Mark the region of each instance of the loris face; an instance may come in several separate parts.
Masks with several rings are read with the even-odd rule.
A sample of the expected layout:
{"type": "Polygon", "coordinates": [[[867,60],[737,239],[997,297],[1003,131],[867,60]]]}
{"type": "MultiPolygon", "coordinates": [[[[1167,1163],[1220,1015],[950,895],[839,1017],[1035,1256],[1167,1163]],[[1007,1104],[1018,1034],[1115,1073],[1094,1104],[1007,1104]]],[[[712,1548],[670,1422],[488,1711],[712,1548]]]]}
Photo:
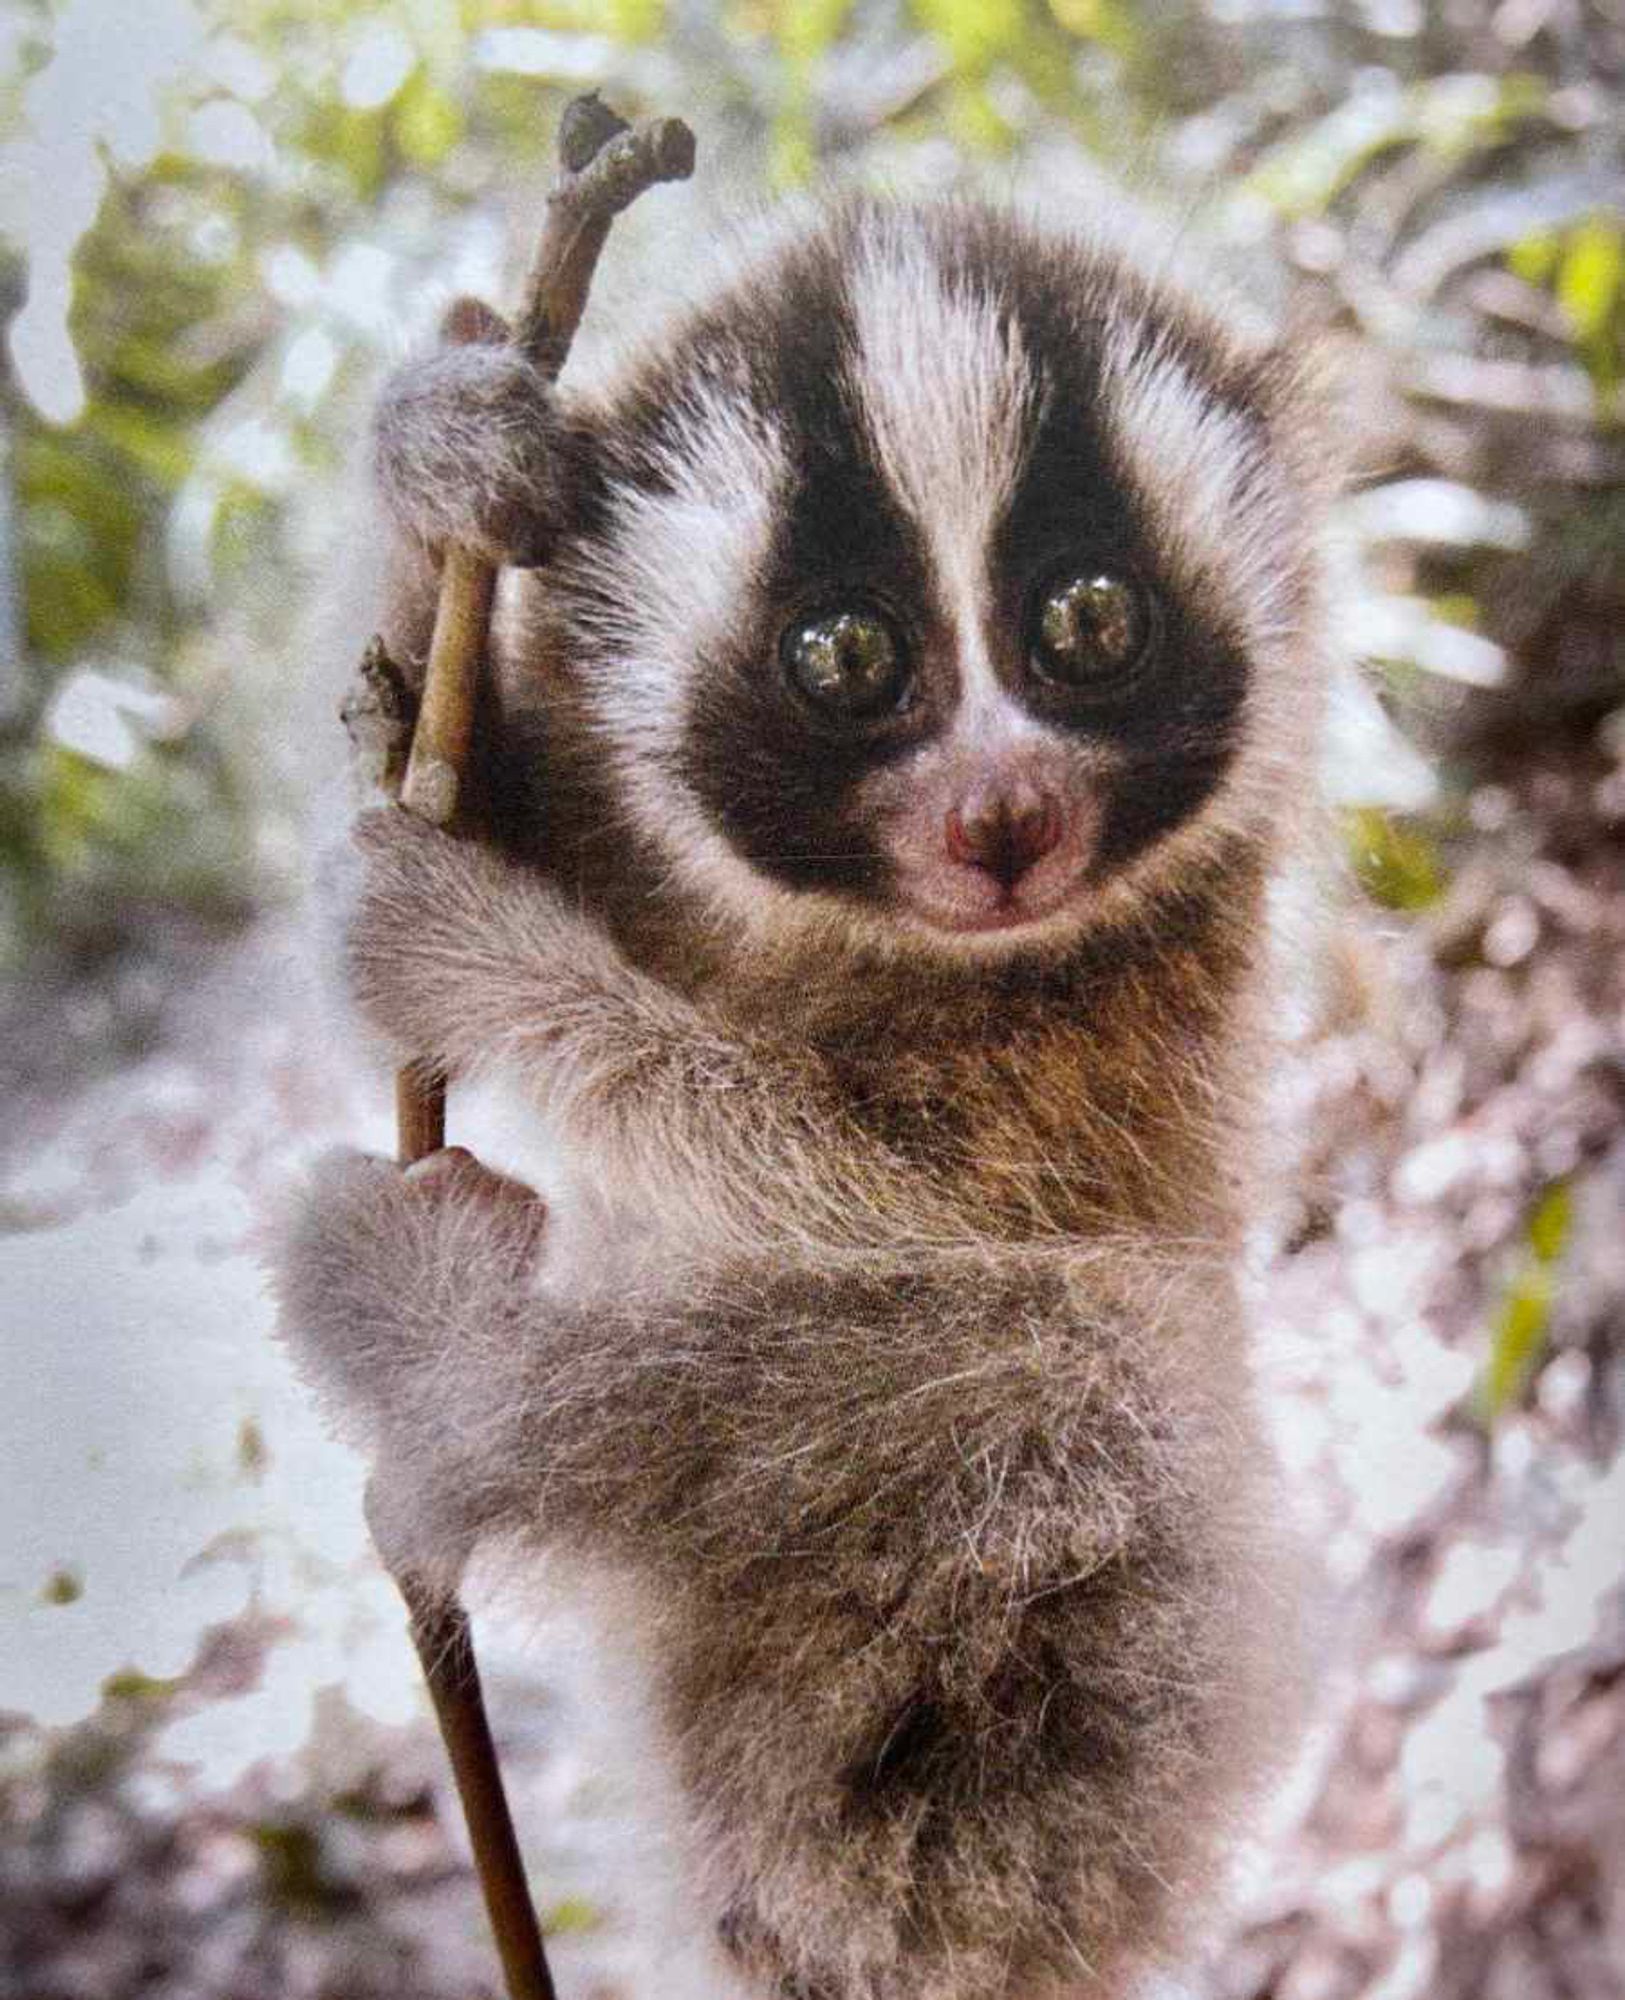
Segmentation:
{"type": "Polygon", "coordinates": [[[1294,482],[1282,363],[1106,251],[1047,236],[978,210],[849,209],[769,256],[590,418],[601,481],[561,567],[594,722],[617,763],[634,822],[687,885],[744,920],[837,919],[867,938],[962,955],[1051,947],[1176,876],[1182,857],[1226,841],[1267,839],[1307,752],[1316,698],[1308,495],[1294,482]]]}

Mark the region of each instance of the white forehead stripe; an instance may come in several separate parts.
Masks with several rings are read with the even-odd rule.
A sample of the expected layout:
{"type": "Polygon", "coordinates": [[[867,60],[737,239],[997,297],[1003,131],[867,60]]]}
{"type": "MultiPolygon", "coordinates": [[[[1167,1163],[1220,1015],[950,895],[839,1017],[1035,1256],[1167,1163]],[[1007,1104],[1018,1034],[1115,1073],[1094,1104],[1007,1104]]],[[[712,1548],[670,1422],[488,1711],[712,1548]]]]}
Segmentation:
{"type": "Polygon", "coordinates": [[[1215,398],[1161,340],[1149,339],[1137,324],[1118,322],[1108,329],[1103,349],[1102,400],[1118,465],[1152,515],[1158,541],[1186,582],[1232,606],[1242,617],[1250,639],[1265,644],[1290,622],[1280,596],[1287,581],[1284,554],[1297,548],[1298,537],[1285,486],[1273,464],[1267,443],[1239,412],[1215,398]]]}
{"type": "Polygon", "coordinates": [[[879,230],[865,239],[850,280],[849,294],[857,335],[857,390],[887,481],[921,526],[985,528],[992,512],[1007,500],[1021,464],[1036,386],[1017,331],[988,297],[962,286],[950,290],[926,246],[896,230],[879,230]]]}
{"type": "Polygon", "coordinates": [[[885,480],[925,537],[929,557],[957,628],[966,681],[992,679],[981,628],[987,605],[988,543],[1020,473],[1039,390],[1016,329],[989,297],[966,286],[949,287],[926,246],[899,227],[878,227],[864,239],[848,285],[857,342],[850,375],[885,480]]]}

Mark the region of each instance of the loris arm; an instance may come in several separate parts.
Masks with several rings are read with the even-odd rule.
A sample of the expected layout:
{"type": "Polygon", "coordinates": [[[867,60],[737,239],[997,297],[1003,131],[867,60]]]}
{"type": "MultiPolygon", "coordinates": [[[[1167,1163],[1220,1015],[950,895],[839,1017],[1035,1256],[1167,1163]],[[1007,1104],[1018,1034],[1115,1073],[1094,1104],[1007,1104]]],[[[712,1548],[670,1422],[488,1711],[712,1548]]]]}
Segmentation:
{"type": "Polygon", "coordinates": [[[516,1536],[604,1557],[660,1620],[661,1699],[736,1942],[778,1990],[818,1990],[819,1960],[860,1935],[878,1965],[898,1960],[898,1992],[940,1990],[912,1955],[1025,1952],[1075,1934],[1095,1960],[1154,1929],[1159,1878],[1178,1875],[1205,1816],[1188,1772],[1222,1765],[1260,1628],[1239,1561],[1252,1439],[1211,1309],[1197,1329],[1173,1320],[1159,1283],[1135,1300],[1052,1258],[932,1257],[736,1264],[669,1291],[575,1305],[532,1293],[527,1275],[547,1254],[542,1206],[456,1154],[405,1175],[385,1163],[342,1154],[329,1160],[285,1237],[278,1262],[286,1338],[347,1429],[376,1455],[397,1541],[420,1571],[452,1580],[476,1540],[516,1536]],[[1087,1874],[1010,1870],[995,1908],[976,1891],[1009,1852],[1087,1855],[1087,1874]],[[786,1910],[828,1911],[828,1932],[785,1945],[786,1910]],[[875,1883],[894,1884],[876,1934],[875,1883]]]}
{"type": "Polygon", "coordinates": [[[353,834],[361,863],[343,947],[351,989],[366,1015],[403,1056],[433,1061],[453,1076],[496,1066],[518,1074],[549,1115],[601,1160],[626,1204],[675,1225],[691,1220],[712,1256],[730,1245],[845,1244],[961,1235],[963,1218],[951,1200],[850,1119],[812,1059],[724,1032],[696,1006],[631,966],[604,931],[542,878],[473,843],[451,839],[396,810],[364,814],[353,834]]]}

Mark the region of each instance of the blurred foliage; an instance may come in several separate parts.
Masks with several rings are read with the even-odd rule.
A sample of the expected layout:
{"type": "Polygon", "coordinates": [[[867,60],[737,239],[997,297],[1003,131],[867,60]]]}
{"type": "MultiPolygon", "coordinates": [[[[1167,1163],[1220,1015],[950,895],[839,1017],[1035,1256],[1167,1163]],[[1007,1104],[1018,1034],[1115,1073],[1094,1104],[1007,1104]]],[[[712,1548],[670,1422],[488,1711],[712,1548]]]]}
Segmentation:
{"type": "Polygon", "coordinates": [[[545,1936],[551,1938],[577,1935],[598,1929],[604,1922],[603,1912],[586,1897],[573,1896],[559,1899],[543,1909],[539,1920],[545,1936]]]}
{"type": "Polygon", "coordinates": [[[327,1864],[322,1833],[315,1825],[290,1815],[286,1820],[259,1822],[251,1831],[261,1873],[260,1893],[270,1905],[297,1912],[309,1919],[331,1917],[354,1900],[348,1886],[335,1878],[327,1864]]]}
{"type": "Polygon", "coordinates": [[[1489,1356],[1475,1396],[1476,1413],[1486,1426],[1492,1426],[1507,1410],[1516,1406],[1536,1373],[1546,1350],[1560,1264],[1572,1234],[1574,1219],[1573,1190],[1567,1181],[1558,1181],[1545,1191],[1526,1225],[1523,1255],[1498,1309],[1491,1331],[1489,1356]]]}
{"type": "Polygon", "coordinates": [[[156,1677],[130,1667],[109,1675],[101,1685],[104,1700],[132,1705],[165,1703],[179,1693],[185,1685],[184,1677],[156,1677]]]}
{"type": "MultiPolygon", "coordinates": [[[[1332,345],[1361,392],[1351,455],[1379,502],[1353,522],[1351,649],[1380,662],[1391,693],[1426,716],[1452,713],[1471,690],[1563,654],[1568,605],[1588,605],[1588,699],[1603,709],[1621,700],[1619,545],[1586,529],[1620,490],[1625,362],[1625,30],[1610,7],[1336,0],[1312,10],[1255,0],[1161,6],[1109,0],[465,0],[456,8],[317,0],[8,0],[0,35],[0,307],[10,323],[0,396],[0,928],[0,963],[52,934],[70,953],[105,951],[165,908],[234,914],[276,883],[290,780],[285,730],[290,631],[320,583],[334,479],[376,369],[422,321],[435,286],[500,284],[502,198],[536,184],[564,97],[599,84],[624,105],[683,109],[738,184],[773,187],[853,168],[907,186],[967,174],[1001,187],[1061,185],[1098,162],[1202,205],[1262,293],[1332,345]],[[1537,623],[1518,577],[1529,545],[1567,582],[1537,623]]],[[[1364,876],[1382,901],[1414,909],[1438,887],[1424,836],[1391,817],[1426,801],[1398,795],[1368,730],[1358,769],[1339,775],[1364,876]]]]}
{"type": "Polygon", "coordinates": [[[1625,229],[1619,217],[1598,212],[1589,215],[1572,230],[1555,234],[1535,233],[1509,246],[1507,267],[1531,288],[1547,288],[1563,311],[1576,348],[1602,398],[1607,398],[1620,382],[1622,349],[1625,345],[1625,229]]]}
{"type": "Polygon", "coordinates": [[[57,1568],[51,1572],[41,1590],[42,1601],[54,1605],[67,1605],[77,1602],[83,1595],[83,1580],[77,1572],[68,1568],[57,1568]]]}

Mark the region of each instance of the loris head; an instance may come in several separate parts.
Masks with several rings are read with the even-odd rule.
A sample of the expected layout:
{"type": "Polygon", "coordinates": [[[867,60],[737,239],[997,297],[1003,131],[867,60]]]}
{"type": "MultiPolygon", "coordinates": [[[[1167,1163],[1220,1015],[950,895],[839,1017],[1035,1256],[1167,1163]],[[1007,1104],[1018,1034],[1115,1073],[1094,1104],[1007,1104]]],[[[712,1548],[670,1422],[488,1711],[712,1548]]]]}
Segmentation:
{"type": "Polygon", "coordinates": [[[971,208],[904,209],[846,207],[769,252],[584,415],[594,446],[581,527],[558,566],[592,736],[610,754],[631,828],[669,876],[728,920],[965,960],[1057,949],[1090,928],[1145,908],[1205,857],[1265,850],[1309,776],[1319,677],[1312,506],[1286,368],[1278,355],[1145,274],[1128,255],[971,208]]]}

